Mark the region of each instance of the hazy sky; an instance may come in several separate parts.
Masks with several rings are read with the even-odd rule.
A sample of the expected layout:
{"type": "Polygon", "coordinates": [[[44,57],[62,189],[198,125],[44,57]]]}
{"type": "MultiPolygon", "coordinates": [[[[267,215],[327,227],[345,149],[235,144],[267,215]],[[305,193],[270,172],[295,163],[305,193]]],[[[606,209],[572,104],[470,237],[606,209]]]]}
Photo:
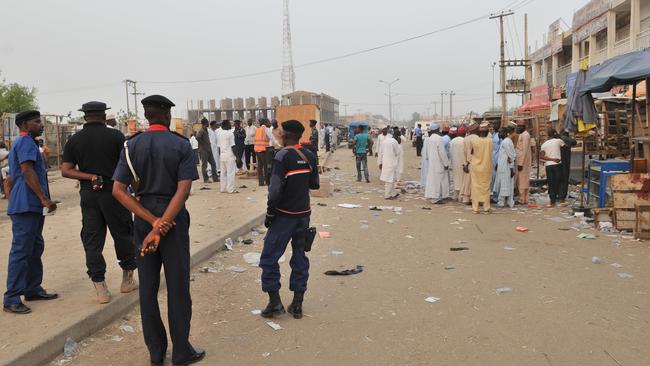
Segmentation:
{"type": "MultiPolygon", "coordinates": [[[[65,114],[78,109],[83,102],[90,100],[106,101],[116,111],[126,108],[124,79],[137,80],[139,89],[148,94],[164,94],[177,103],[174,114],[184,117],[188,99],[281,95],[280,73],[239,79],[194,84],[155,84],[147,82],[216,78],[276,69],[282,67],[282,0],[137,0],[115,0],[108,2],[73,0],[46,1],[0,0],[3,16],[0,22],[0,69],[6,80],[36,87],[41,111],[65,114]]],[[[440,90],[455,90],[454,114],[471,111],[482,112],[491,106],[492,62],[498,60],[498,29],[496,21],[487,19],[392,47],[345,59],[296,69],[296,89],[328,93],[341,101],[341,115],[346,103],[349,115],[360,110],[387,115],[386,87],[377,80],[402,79],[394,87],[395,117],[408,118],[414,112],[426,113],[428,107],[433,112],[431,101],[440,101],[440,90]]],[[[509,17],[506,37],[509,56],[520,58],[523,51],[523,13],[529,13],[530,46],[541,42],[549,24],[561,16],[570,26],[573,12],[588,0],[539,0],[535,1],[483,0],[436,1],[432,0],[292,0],[290,5],[294,60],[296,65],[353,52],[432,31],[497,11],[512,3],[530,3],[509,17]]],[[[448,111],[448,98],[445,98],[445,115],[448,111]]]]}

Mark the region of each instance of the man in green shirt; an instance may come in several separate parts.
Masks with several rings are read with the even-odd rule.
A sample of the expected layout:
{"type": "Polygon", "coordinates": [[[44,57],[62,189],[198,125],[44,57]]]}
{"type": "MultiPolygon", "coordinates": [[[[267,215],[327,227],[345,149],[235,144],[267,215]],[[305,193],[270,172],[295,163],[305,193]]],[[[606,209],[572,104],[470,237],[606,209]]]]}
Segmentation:
{"type": "Polygon", "coordinates": [[[369,176],[367,159],[368,151],[372,156],[372,141],[363,127],[359,126],[356,130],[356,133],[354,137],[353,152],[356,158],[357,177],[357,181],[360,182],[361,180],[361,172],[362,166],[364,172],[365,178],[367,183],[370,183],[369,176]]]}

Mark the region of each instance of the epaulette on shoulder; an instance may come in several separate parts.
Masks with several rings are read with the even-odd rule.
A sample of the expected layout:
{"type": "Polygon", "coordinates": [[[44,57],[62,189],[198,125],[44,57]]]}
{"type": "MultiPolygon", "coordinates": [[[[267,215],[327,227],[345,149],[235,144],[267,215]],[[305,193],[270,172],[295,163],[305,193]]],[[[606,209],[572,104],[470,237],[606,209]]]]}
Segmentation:
{"type": "Polygon", "coordinates": [[[129,140],[141,134],[143,132],[140,131],[136,132],[136,133],[132,135],[127,137],[126,139],[129,140]]]}
{"type": "Polygon", "coordinates": [[[186,137],[182,135],[175,131],[169,131],[172,133],[185,140],[188,140],[189,142],[189,138],[186,137]]]}

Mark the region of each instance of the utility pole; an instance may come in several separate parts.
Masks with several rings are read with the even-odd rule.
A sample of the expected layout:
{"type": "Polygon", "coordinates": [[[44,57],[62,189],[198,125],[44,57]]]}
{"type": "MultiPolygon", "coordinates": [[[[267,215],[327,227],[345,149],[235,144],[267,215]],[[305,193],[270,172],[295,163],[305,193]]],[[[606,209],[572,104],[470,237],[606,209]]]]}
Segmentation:
{"type": "Polygon", "coordinates": [[[500,28],[500,79],[501,85],[500,89],[501,99],[501,109],[502,107],[501,116],[502,124],[505,122],[507,113],[507,106],[506,83],[506,73],[505,52],[504,29],[504,17],[509,16],[515,13],[511,11],[507,11],[496,15],[492,15],[489,19],[494,19],[499,18],[500,28]]]}
{"type": "Polygon", "coordinates": [[[344,111],[346,117],[347,115],[347,108],[349,105],[347,104],[342,105],[344,106],[344,111]]]}
{"type": "Polygon", "coordinates": [[[493,62],[491,68],[492,66],[492,111],[494,111],[495,107],[495,67],[497,63],[495,62],[493,62]]]}
{"type": "Polygon", "coordinates": [[[388,93],[387,95],[389,99],[389,125],[392,125],[393,120],[392,107],[392,99],[393,95],[392,90],[392,85],[400,80],[399,78],[396,79],[390,82],[382,81],[384,80],[379,80],[380,83],[385,83],[388,87],[388,93]]]}
{"type": "MultiPolygon", "coordinates": [[[[527,12],[524,15],[524,46],[525,60],[529,60],[529,56],[528,33],[528,23],[527,12]]],[[[529,61],[528,64],[525,68],[525,89],[530,91],[530,86],[532,83],[532,68],[529,61]]],[[[530,93],[523,93],[523,98],[524,104],[530,100],[530,93]]]]}
{"type": "Polygon", "coordinates": [[[434,116],[437,115],[437,106],[438,102],[436,101],[432,101],[431,103],[433,104],[434,108],[434,116]]]}
{"type": "Polygon", "coordinates": [[[449,113],[450,117],[449,122],[451,123],[453,119],[453,97],[455,94],[452,89],[452,91],[449,92],[450,99],[449,101],[450,107],[450,111],[449,113]]]}
{"type": "Polygon", "coordinates": [[[127,116],[127,118],[130,114],[129,95],[129,83],[132,81],[128,80],[124,80],[125,85],[126,97],[127,116]]]}
{"type": "Polygon", "coordinates": [[[440,115],[441,117],[441,121],[444,120],[444,96],[447,95],[447,92],[444,92],[444,91],[440,93],[441,95],[441,100],[440,104],[441,106],[441,111],[440,115]]]}
{"type": "Polygon", "coordinates": [[[138,93],[137,90],[137,82],[133,81],[132,83],[133,87],[133,92],[131,93],[134,97],[135,113],[136,120],[138,116],[138,96],[141,95],[146,95],[146,93],[138,93]]]}

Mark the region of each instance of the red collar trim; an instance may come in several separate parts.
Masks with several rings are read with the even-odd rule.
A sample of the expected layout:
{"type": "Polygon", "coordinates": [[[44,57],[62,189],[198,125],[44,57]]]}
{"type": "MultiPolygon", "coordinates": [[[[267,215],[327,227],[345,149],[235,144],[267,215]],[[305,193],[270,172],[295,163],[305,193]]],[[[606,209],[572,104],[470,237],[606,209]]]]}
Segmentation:
{"type": "Polygon", "coordinates": [[[169,131],[169,127],[168,129],[166,126],[158,124],[154,124],[149,126],[148,131],[169,131]]]}
{"type": "Polygon", "coordinates": [[[29,133],[27,132],[20,132],[19,135],[22,136],[29,136],[29,133]]]}
{"type": "Polygon", "coordinates": [[[298,149],[302,148],[302,145],[301,144],[297,144],[290,147],[292,147],[298,149]]]}

